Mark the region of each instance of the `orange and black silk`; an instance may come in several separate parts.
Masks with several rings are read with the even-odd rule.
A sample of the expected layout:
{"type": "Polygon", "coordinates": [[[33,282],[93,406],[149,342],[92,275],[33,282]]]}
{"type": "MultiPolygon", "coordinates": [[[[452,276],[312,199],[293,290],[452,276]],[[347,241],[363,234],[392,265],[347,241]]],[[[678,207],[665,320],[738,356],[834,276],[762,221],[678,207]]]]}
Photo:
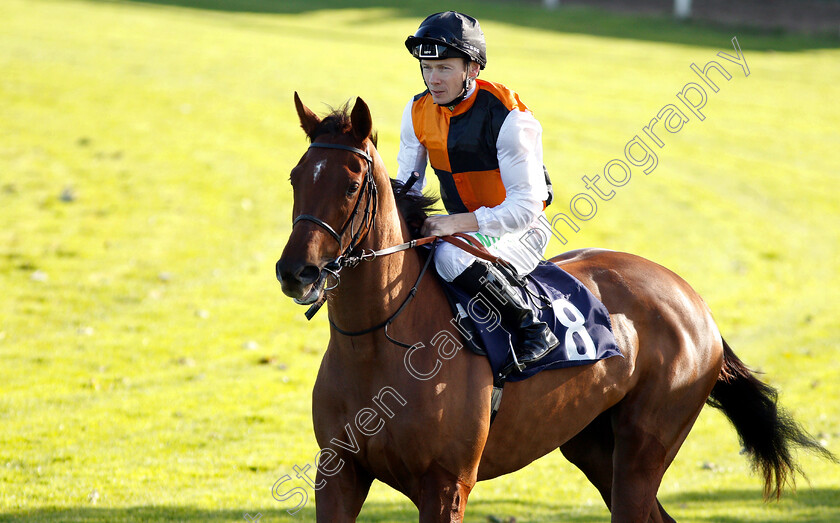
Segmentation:
{"type": "Polygon", "coordinates": [[[505,200],[506,194],[500,173],[496,144],[502,125],[512,110],[529,111],[515,92],[502,85],[478,79],[473,94],[452,108],[435,104],[428,90],[414,97],[411,109],[414,131],[418,139],[428,152],[429,161],[439,180],[441,198],[449,214],[472,212],[481,207],[495,207],[505,200]]]}

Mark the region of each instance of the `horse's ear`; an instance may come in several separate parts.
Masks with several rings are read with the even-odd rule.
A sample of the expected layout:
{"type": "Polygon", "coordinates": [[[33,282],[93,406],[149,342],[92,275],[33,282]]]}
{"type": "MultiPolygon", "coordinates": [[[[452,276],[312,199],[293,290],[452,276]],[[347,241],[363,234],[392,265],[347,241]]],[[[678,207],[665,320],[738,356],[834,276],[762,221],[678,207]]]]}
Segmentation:
{"type": "Polygon", "coordinates": [[[297,92],[295,92],[294,95],[295,106],[300,120],[301,126],[307,135],[311,139],[312,133],[320,122],[320,119],[308,108],[302,103],[297,92]]]}
{"type": "Polygon", "coordinates": [[[351,113],[351,125],[354,136],[361,142],[362,142],[370,136],[372,131],[372,120],[369,108],[365,102],[358,96],[351,113]]]}

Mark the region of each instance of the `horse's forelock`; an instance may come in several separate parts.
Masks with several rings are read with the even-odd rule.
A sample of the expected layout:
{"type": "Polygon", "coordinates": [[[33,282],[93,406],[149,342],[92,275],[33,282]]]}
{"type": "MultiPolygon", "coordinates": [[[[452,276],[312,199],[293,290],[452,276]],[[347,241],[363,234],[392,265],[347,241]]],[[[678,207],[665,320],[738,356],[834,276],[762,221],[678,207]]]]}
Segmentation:
{"type": "MultiPolygon", "coordinates": [[[[321,120],[315,127],[309,135],[310,142],[314,142],[319,136],[326,135],[332,136],[352,134],[352,125],[350,113],[349,101],[339,107],[330,109],[330,113],[321,120]]],[[[375,148],[378,144],[378,133],[375,131],[371,133],[370,138],[375,148]]]]}

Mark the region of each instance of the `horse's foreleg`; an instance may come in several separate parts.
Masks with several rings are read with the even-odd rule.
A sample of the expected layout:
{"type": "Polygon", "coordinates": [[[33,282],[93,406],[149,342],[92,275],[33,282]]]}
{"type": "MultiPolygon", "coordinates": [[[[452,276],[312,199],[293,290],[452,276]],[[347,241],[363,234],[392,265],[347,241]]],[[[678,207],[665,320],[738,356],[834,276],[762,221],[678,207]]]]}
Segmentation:
{"type": "Polygon", "coordinates": [[[462,522],[469,494],[472,486],[462,481],[455,475],[434,464],[421,479],[419,497],[417,501],[419,512],[419,522],[424,523],[449,523],[462,522]]]}
{"type": "Polygon", "coordinates": [[[651,511],[650,521],[655,522],[671,523],[675,523],[675,521],[664,509],[658,499],[656,501],[656,507],[651,511]]]}
{"type": "Polygon", "coordinates": [[[337,461],[342,464],[341,469],[331,476],[326,476],[319,470],[316,476],[316,486],[320,487],[315,491],[316,503],[316,518],[318,522],[331,523],[355,522],[369,491],[373,478],[365,470],[359,470],[351,459],[337,461]]]}

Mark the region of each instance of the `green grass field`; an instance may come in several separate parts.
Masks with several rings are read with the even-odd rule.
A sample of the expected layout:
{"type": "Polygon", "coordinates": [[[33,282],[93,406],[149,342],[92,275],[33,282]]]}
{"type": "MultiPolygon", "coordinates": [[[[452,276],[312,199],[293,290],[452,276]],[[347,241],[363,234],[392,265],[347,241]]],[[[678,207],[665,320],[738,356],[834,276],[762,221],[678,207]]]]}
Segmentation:
{"type": "MultiPolygon", "coordinates": [[[[734,350],[781,391],[781,402],[834,452],[840,454],[840,171],[840,42],[835,38],[768,34],[573,9],[545,12],[533,5],[483,3],[277,2],[267,0],[138,2],[2,0],[0,9],[0,521],[237,521],[260,512],[263,521],[314,521],[314,496],[294,518],[270,494],[275,480],[311,462],[318,450],[310,417],[310,393],[329,332],[325,313],[307,323],[301,309],[280,293],[273,266],[290,232],[291,192],[288,175],[307,145],[291,103],[294,90],[318,113],[361,95],[372,109],[382,158],[395,171],[400,113],[411,95],[423,89],[417,66],[401,44],[426,14],[453,6],[479,17],[489,41],[489,64],[482,77],[516,88],[544,126],[544,146],[557,197],[547,214],[567,212],[571,197],[585,190],[580,176],[597,174],[689,82],[699,81],[688,66],[713,61],[720,50],[734,55],[730,39],[737,35],[750,70],[748,77],[732,62],[721,61],[733,77],[707,98],[704,121],[693,118],[676,134],[663,133],[655,172],[635,175],[563,244],[552,243],[550,253],[589,245],[633,252],[662,263],[686,278],[705,297],[734,350]]],[[[779,503],[765,504],[731,427],[719,413],[706,409],[665,478],[659,496],[678,521],[840,521],[840,467],[801,454],[809,478],[779,503]]],[[[518,522],[609,521],[609,513],[583,476],[555,452],[518,473],[476,486],[471,495],[467,522],[514,516],[518,522]]],[[[374,485],[360,520],[382,522],[416,520],[411,502],[381,484],[374,485]]]]}

